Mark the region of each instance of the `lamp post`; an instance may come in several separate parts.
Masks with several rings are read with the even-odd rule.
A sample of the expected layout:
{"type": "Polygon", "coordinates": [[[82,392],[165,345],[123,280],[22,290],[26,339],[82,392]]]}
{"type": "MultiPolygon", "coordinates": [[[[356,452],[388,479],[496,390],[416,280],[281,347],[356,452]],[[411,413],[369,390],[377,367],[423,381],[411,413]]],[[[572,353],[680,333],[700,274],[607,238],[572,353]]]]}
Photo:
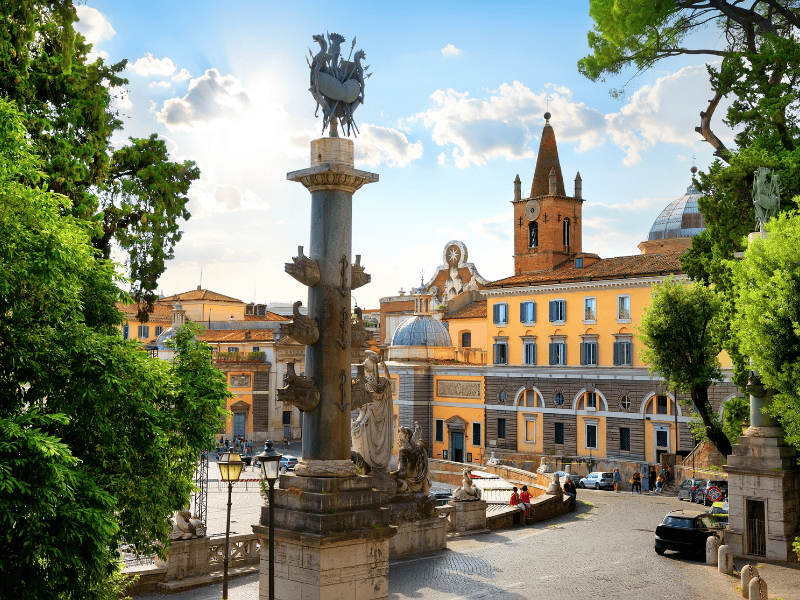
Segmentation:
{"type": "Polygon", "coordinates": [[[283,456],[273,448],[273,441],[267,441],[265,450],[257,457],[261,467],[263,478],[267,480],[269,487],[269,593],[268,600],[274,600],[274,500],[274,485],[279,475],[280,458],[283,456]]]}
{"type": "Polygon", "coordinates": [[[232,484],[238,480],[243,469],[244,463],[241,459],[239,454],[235,452],[225,452],[218,463],[220,471],[221,480],[228,482],[228,494],[227,515],[225,545],[223,567],[223,588],[222,599],[227,600],[228,596],[228,575],[229,553],[229,537],[231,505],[232,484]]]}

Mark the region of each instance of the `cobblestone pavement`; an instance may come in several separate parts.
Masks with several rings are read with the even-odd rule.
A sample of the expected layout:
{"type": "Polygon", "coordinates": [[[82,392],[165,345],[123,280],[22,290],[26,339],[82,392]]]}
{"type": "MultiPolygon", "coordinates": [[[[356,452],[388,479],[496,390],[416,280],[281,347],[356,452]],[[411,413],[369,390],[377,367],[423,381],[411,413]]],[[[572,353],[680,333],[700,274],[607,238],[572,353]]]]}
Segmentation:
{"type": "MultiPolygon", "coordinates": [[[[733,578],[718,573],[716,568],[674,553],[658,556],[653,550],[653,531],[666,512],[681,507],[694,508],[671,497],[580,490],[579,498],[582,502],[581,511],[539,524],[448,541],[448,550],[391,563],[389,578],[390,599],[449,600],[459,598],[500,600],[567,598],[573,600],[602,598],[685,599],[713,598],[719,600],[739,598],[733,578]]],[[[257,492],[234,492],[233,507],[236,525],[244,532],[256,521],[261,502],[257,492]]],[[[229,595],[230,600],[258,599],[258,576],[250,575],[231,580],[229,595]]],[[[170,596],[175,600],[209,600],[221,597],[221,584],[170,596]]],[[[210,516],[221,514],[223,532],[227,494],[213,492],[209,499],[210,516]]],[[[165,597],[154,595],[137,597],[141,600],[165,597]]]]}

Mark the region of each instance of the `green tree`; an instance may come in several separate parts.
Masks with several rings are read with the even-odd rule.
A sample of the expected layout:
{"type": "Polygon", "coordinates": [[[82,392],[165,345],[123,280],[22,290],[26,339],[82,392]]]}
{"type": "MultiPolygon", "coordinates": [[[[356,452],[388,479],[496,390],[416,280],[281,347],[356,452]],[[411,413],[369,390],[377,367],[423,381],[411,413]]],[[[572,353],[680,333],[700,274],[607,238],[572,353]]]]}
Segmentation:
{"type": "Polygon", "coordinates": [[[800,215],[796,213],[781,213],[766,224],[767,238],[754,240],[746,252],[744,259],[735,265],[736,314],[733,324],[738,339],[744,353],[752,358],[753,366],[759,373],[763,384],[776,391],[770,412],[781,421],[788,442],[800,448],[800,257],[797,250],[800,239],[800,215]]]}
{"type": "Polygon", "coordinates": [[[69,198],[47,190],[47,176],[22,123],[23,117],[10,101],[0,98],[0,269],[0,538],[7,542],[0,556],[0,596],[20,598],[115,598],[114,576],[118,573],[118,547],[122,538],[142,551],[153,550],[158,543],[168,544],[169,516],[189,503],[198,453],[208,445],[224,416],[228,392],[224,375],[212,366],[209,346],[196,340],[200,325],[181,328],[175,338],[176,360],[171,364],[150,357],[136,342],[122,340],[117,327],[123,320],[114,303],[129,297],[118,289],[114,266],[91,245],[94,223],[74,216],[69,198]]]}
{"type": "Polygon", "coordinates": [[[113,149],[110,137],[123,126],[119,111],[113,108],[114,96],[125,94],[123,87],[128,81],[119,76],[126,64],[125,60],[109,66],[100,57],[89,64],[87,56],[91,48],[73,26],[77,19],[72,0],[0,0],[4,21],[3,34],[0,38],[0,97],[14,100],[24,116],[23,122],[44,160],[42,169],[47,175],[48,189],[69,197],[73,215],[92,224],[91,244],[101,251],[99,258],[108,258],[114,243],[127,254],[126,264],[133,298],[144,303],[139,317],[145,320],[154,300],[157,281],[181,236],[179,221],[190,217],[186,208],[188,187],[200,176],[194,161],[170,162],[164,141],[154,135],[141,139],[131,138],[129,146],[113,149]]]}
{"type": "Polygon", "coordinates": [[[705,434],[723,455],[731,454],[731,445],[714,413],[708,398],[708,388],[722,377],[718,356],[722,349],[715,334],[722,301],[714,290],[699,283],[684,283],[670,277],[653,288],[651,305],[646,309],[638,330],[638,336],[645,346],[640,353],[642,360],[649,365],[651,373],[657,374],[667,380],[671,388],[680,392],[688,392],[705,428],[705,434]]]}

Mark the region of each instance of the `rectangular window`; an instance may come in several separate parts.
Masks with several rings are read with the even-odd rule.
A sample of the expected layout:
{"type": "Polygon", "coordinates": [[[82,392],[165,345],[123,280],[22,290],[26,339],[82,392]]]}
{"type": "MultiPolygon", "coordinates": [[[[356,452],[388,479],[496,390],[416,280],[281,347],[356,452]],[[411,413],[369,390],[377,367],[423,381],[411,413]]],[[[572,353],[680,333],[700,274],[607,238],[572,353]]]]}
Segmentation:
{"type": "Polygon", "coordinates": [[[597,408],[597,397],[595,392],[586,392],[586,406],[590,408],[597,408]]]}
{"type": "Polygon", "coordinates": [[[123,339],[125,340],[129,339],[129,334],[130,336],[129,329],[129,325],[130,324],[126,323],[123,326],[122,331],[123,339]]]}
{"type": "Polygon", "coordinates": [[[667,396],[659,395],[657,398],[657,414],[664,414],[664,415],[668,414],[668,400],[667,396]]]}
{"type": "Polygon", "coordinates": [[[227,352],[230,353],[237,353],[239,352],[239,348],[237,347],[230,347],[230,345],[227,349],[227,352]]]}
{"type": "Polygon", "coordinates": [[[584,299],[584,313],[583,318],[584,322],[596,322],[596,297],[588,297],[584,299]]]}
{"type": "Polygon", "coordinates": [[[158,337],[162,333],[164,329],[163,326],[156,326],[155,329],[155,336],[158,337]]]}
{"type": "Polygon", "coordinates": [[[472,422],[472,435],[471,446],[481,446],[482,441],[481,428],[481,423],[477,422],[472,422]]]}
{"type": "Polygon", "coordinates": [[[494,364],[508,364],[507,342],[498,342],[493,345],[494,353],[494,364]]]}
{"type": "Polygon", "coordinates": [[[139,325],[138,328],[138,338],[143,339],[149,339],[149,326],[147,325],[139,325]]]}
{"type": "Polygon", "coordinates": [[[536,421],[532,419],[525,419],[525,441],[531,443],[535,443],[535,429],[536,421]]]}
{"type": "Polygon", "coordinates": [[[559,300],[553,300],[549,302],[549,322],[565,322],[565,300],[561,299],[559,300]]]}
{"type": "Polygon", "coordinates": [[[522,302],[520,305],[520,323],[535,323],[536,319],[536,303],[532,301],[527,302],[522,302]]]}
{"type": "Polygon", "coordinates": [[[580,344],[581,358],[581,365],[598,365],[598,345],[596,341],[589,341],[580,344]]]}
{"type": "Polygon", "coordinates": [[[597,449],[597,424],[587,423],[586,426],[586,449],[597,449]]]}
{"type": "Polygon", "coordinates": [[[626,341],[621,342],[615,342],[613,346],[614,364],[616,366],[628,366],[632,365],[632,342],[626,341]]]}
{"type": "Polygon", "coordinates": [[[282,416],[282,421],[283,425],[291,425],[291,411],[283,411],[282,416]]]}
{"type": "Polygon", "coordinates": [[[620,451],[630,451],[630,428],[620,428],[619,432],[620,446],[620,451]]]}
{"type": "Polygon", "coordinates": [[[493,305],[493,323],[496,325],[506,325],[508,322],[507,303],[503,302],[504,303],[498,303],[493,305]]]}
{"type": "Polygon", "coordinates": [[[536,365],[536,342],[525,341],[523,344],[524,358],[524,364],[529,365],[536,365]]]}
{"type": "Polygon", "coordinates": [[[668,431],[664,429],[659,429],[655,431],[656,435],[656,447],[668,448],[668,431]]]}
{"type": "Polygon", "coordinates": [[[562,342],[554,342],[549,345],[549,365],[566,365],[566,343],[562,342]]]}
{"type": "Polygon", "coordinates": [[[618,312],[617,317],[618,321],[628,322],[631,318],[630,305],[630,295],[625,295],[623,296],[618,296],[618,312]]]}
{"type": "Polygon", "coordinates": [[[252,350],[252,352],[258,352],[260,351],[260,347],[254,346],[252,350]]]}
{"type": "Polygon", "coordinates": [[[461,347],[464,348],[470,348],[471,346],[471,332],[463,332],[461,336],[461,347]]]}
{"type": "Polygon", "coordinates": [[[558,422],[554,423],[555,427],[555,432],[554,430],[555,438],[555,444],[562,445],[564,444],[564,423],[558,422]]]}
{"type": "Polygon", "coordinates": [[[435,441],[440,442],[444,442],[444,421],[441,419],[436,419],[435,424],[435,441]]]}
{"type": "Polygon", "coordinates": [[[497,435],[499,439],[506,439],[506,418],[499,418],[497,422],[497,435]]]}

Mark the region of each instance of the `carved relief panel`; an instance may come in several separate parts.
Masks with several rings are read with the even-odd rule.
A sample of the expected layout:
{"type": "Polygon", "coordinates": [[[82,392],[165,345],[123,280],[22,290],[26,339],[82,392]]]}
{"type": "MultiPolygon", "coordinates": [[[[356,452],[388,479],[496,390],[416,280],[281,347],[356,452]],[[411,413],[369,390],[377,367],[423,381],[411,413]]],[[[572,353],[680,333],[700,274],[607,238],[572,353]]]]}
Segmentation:
{"type": "Polygon", "coordinates": [[[242,388],[244,387],[249,388],[251,385],[251,375],[230,375],[230,386],[234,388],[242,388]]]}
{"type": "Polygon", "coordinates": [[[481,385],[480,381],[471,381],[441,380],[437,380],[437,396],[444,397],[472,399],[481,399],[481,385]]]}

